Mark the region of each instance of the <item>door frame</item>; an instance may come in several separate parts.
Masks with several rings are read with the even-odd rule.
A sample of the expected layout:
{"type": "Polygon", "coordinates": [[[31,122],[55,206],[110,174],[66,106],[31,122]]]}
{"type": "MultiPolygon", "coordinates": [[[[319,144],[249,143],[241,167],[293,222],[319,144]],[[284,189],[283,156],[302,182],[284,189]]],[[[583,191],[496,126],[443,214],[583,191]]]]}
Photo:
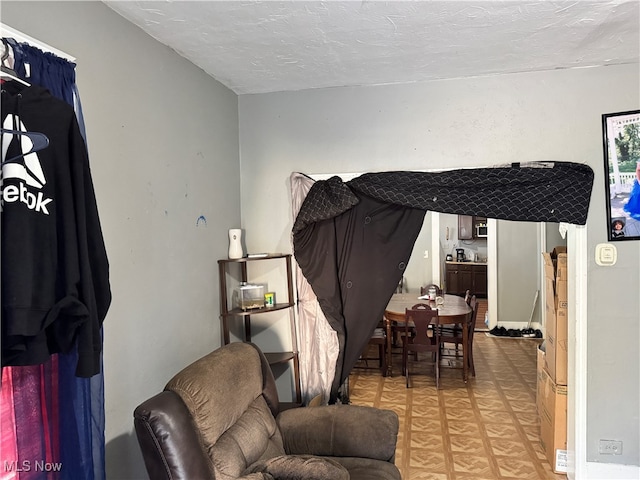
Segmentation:
{"type": "MultiPolygon", "coordinates": [[[[569,465],[567,475],[570,480],[588,478],[588,466],[586,457],[587,385],[587,275],[588,265],[587,226],[567,224],[568,278],[573,280],[568,282],[568,365],[567,445],[569,465]]],[[[497,299],[497,265],[495,261],[497,249],[496,219],[488,219],[488,299],[497,299]]],[[[432,271],[434,283],[440,283],[441,275],[440,241],[439,228],[440,224],[438,212],[432,212],[432,271]]],[[[310,176],[316,180],[327,179],[334,175],[338,175],[345,181],[357,177],[359,173],[347,174],[316,174],[310,176]]],[[[494,300],[489,303],[489,322],[497,316],[497,302],[494,300]],[[495,310],[491,310],[492,303],[495,310]]]]}
{"type": "Polygon", "coordinates": [[[587,300],[588,247],[587,240],[587,226],[568,225],[567,232],[568,272],[568,371],[567,422],[568,478],[573,479],[588,478],[586,449],[587,433],[587,328],[588,321],[587,300]]]}
{"type": "MultiPolygon", "coordinates": [[[[587,238],[587,227],[568,224],[566,228],[569,272],[568,293],[568,372],[567,425],[568,479],[588,478],[586,455],[587,385],[586,367],[587,363],[587,274],[588,259],[587,238]]],[[[498,296],[497,281],[497,220],[489,218],[487,223],[488,229],[487,247],[488,263],[488,295],[489,329],[497,325],[497,300],[498,296]]],[[[433,277],[438,284],[441,279],[439,266],[441,262],[440,255],[439,212],[432,212],[432,269],[433,277]]],[[[546,225],[540,224],[539,232],[541,248],[546,248],[546,225]]],[[[544,305],[544,297],[541,297],[540,305],[544,305]]],[[[544,282],[544,272],[542,271],[541,281],[544,282]]],[[[542,256],[539,262],[543,270],[542,256]]]]}

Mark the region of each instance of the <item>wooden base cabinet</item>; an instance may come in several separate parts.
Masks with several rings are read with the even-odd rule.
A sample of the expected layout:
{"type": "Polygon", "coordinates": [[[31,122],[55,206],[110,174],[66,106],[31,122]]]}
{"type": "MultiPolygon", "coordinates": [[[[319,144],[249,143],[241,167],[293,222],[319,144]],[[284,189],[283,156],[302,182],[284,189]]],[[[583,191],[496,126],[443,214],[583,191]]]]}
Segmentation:
{"type": "Polygon", "coordinates": [[[470,290],[478,297],[487,297],[488,293],[487,270],[487,265],[472,265],[472,281],[473,288],[470,290]]]}
{"type": "Polygon", "coordinates": [[[457,262],[447,262],[445,270],[446,293],[457,295],[464,295],[467,290],[479,297],[487,297],[487,268],[486,264],[465,263],[457,262]]]}
{"type": "Polygon", "coordinates": [[[294,304],[292,273],[292,254],[269,254],[265,256],[255,258],[225,259],[218,260],[220,289],[220,316],[224,345],[230,343],[230,322],[240,319],[244,322],[244,342],[252,342],[251,317],[279,311],[288,314],[291,328],[291,337],[292,351],[264,352],[265,356],[271,365],[287,363],[292,363],[296,397],[295,401],[299,404],[301,403],[301,395],[299,365],[299,355],[297,345],[297,335],[293,308],[294,304]],[[276,292],[276,301],[281,301],[275,305],[258,308],[243,309],[231,303],[228,279],[232,272],[233,265],[239,266],[240,274],[239,282],[249,282],[249,270],[248,265],[257,262],[268,262],[283,261],[286,267],[287,293],[286,299],[281,292],[276,292]]]}

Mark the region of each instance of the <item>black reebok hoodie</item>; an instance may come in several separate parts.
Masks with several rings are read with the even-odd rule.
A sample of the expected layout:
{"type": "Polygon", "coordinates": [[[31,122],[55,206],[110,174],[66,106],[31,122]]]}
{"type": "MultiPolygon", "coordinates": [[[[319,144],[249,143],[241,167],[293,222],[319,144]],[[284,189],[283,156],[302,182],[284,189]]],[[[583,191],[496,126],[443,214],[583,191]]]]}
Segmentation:
{"type": "Polygon", "coordinates": [[[88,377],[100,372],[101,327],[111,301],[107,258],[100,225],[85,143],[81,135],[73,109],[66,103],[52,96],[47,89],[34,85],[27,87],[14,82],[4,82],[2,86],[2,156],[1,239],[2,365],[31,365],[44,362],[52,353],[69,352],[77,343],[78,359],[76,376],[88,377]],[[43,133],[49,140],[49,146],[30,154],[31,143],[27,136],[10,134],[6,130],[43,133]]]}

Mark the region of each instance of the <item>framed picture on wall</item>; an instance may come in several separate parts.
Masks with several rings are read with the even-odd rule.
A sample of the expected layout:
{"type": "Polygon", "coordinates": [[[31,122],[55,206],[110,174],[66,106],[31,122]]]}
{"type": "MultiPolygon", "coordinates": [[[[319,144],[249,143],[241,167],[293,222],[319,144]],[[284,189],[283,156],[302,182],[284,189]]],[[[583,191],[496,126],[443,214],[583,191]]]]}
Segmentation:
{"type": "Polygon", "coordinates": [[[604,146],[605,189],[607,197],[607,225],[609,241],[640,240],[640,110],[615,113],[603,114],[602,119],[604,146]]]}

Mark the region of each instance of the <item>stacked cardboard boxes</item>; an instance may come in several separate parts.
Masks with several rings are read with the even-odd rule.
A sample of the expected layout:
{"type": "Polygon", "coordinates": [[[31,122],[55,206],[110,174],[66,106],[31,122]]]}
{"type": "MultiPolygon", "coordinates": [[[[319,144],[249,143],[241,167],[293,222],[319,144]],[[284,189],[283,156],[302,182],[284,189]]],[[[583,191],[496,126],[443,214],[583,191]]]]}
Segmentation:
{"type": "Polygon", "coordinates": [[[539,347],[538,352],[537,391],[537,405],[540,423],[540,433],[541,445],[546,454],[547,459],[555,473],[566,473],[568,465],[567,454],[567,386],[555,383],[545,368],[545,352],[539,347]]]}
{"type": "Polygon", "coordinates": [[[537,366],[537,404],[541,427],[541,444],[555,473],[563,473],[567,471],[566,433],[567,427],[567,348],[568,344],[567,305],[567,256],[565,247],[557,247],[550,253],[543,253],[545,272],[545,291],[546,302],[544,315],[546,334],[544,344],[538,349],[537,366]]]}
{"type": "Polygon", "coordinates": [[[555,383],[567,386],[567,351],[568,339],[567,306],[567,256],[565,247],[557,247],[550,253],[544,253],[546,298],[545,313],[546,343],[546,369],[555,383]]]}

